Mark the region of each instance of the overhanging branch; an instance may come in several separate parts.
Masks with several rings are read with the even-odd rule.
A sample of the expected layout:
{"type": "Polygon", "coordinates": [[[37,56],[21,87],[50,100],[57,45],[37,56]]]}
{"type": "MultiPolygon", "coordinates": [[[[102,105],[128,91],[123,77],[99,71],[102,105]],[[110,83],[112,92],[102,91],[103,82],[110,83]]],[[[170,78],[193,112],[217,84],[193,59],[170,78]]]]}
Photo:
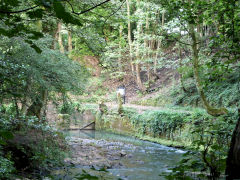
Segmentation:
{"type": "Polygon", "coordinates": [[[80,15],[88,12],[106,3],[112,0],[106,0],[90,8],[80,12],[75,12],[72,4],[67,0],[66,2],[69,4],[72,10],[72,13],[78,15],[80,15]]]}
{"type": "Polygon", "coordinates": [[[28,11],[36,8],[40,6],[38,5],[24,9],[16,11],[5,11],[0,9],[0,13],[3,14],[14,14],[26,12],[28,11]]]}

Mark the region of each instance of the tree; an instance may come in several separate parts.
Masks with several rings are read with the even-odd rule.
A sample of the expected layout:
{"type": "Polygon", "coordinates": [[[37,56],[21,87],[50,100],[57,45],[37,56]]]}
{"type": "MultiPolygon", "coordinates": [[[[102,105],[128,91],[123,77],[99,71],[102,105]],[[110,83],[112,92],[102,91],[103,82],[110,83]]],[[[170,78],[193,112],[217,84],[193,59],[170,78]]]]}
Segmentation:
{"type": "Polygon", "coordinates": [[[131,1],[130,0],[126,0],[127,10],[127,14],[128,30],[128,40],[129,48],[130,60],[132,73],[136,72],[135,71],[135,70],[132,58],[132,53],[133,55],[132,48],[132,38],[131,33],[132,35],[131,26],[131,20],[130,5],[131,1]]]}
{"type": "Polygon", "coordinates": [[[240,109],[238,109],[238,115],[239,117],[234,130],[233,133],[231,142],[230,147],[228,154],[226,166],[226,170],[225,175],[226,173],[226,179],[228,180],[239,179],[240,177],[239,168],[240,170],[240,156],[239,158],[240,150],[240,118],[239,113],[240,115],[240,109]]]}
{"type": "MultiPolygon", "coordinates": [[[[22,112],[40,117],[40,112],[48,97],[46,92],[52,92],[65,93],[69,91],[79,93],[83,92],[84,79],[88,76],[84,75],[85,69],[76,62],[69,59],[64,55],[62,55],[57,51],[50,49],[49,43],[52,39],[47,38],[37,41],[38,46],[42,48],[42,53],[38,54],[28,45],[23,40],[19,39],[16,42],[15,38],[11,39],[5,38],[1,45],[2,49],[1,64],[0,70],[1,76],[1,83],[2,85],[0,89],[1,95],[0,99],[3,100],[9,99],[10,101],[15,96],[17,101],[22,103],[28,107],[28,112],[22,109],[22,112]],[[11,49],[7,48],[11,45],[11,49]],[[38,106],[38,111],[35,110],[38,106]]],[[[25,109],[25,106],[21,107],[25,109]]]]}

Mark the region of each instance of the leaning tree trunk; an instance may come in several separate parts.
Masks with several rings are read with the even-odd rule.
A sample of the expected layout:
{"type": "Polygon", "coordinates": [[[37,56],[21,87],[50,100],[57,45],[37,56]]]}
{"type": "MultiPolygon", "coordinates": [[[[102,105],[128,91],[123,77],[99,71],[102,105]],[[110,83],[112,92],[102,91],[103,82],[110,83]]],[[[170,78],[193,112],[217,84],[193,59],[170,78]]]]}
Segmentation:
{"type": "Polygon", "coordinates": [[[194,25],[190,24],[189,26],[190,34],[192,40],[193,62],[193,68],[195,81],[198,92],[205,108],[210,115],[217,116],[224,114],[225,114],[228,112],[226,108],[215,108],[211,106],[207,100],[202,87],[201,81],[199,75],[199,49],[197,48],[198,44],[197,38],[196,35],[194,28],[194,25]]]}
{"type": "Polygon", "coordinates": [[[226,180],[240,179],[240,109],[238,109],[238,120],[232,136],[230,147],[228,154],[226,168],[226,173],[225,171],[226,176],[226,180]]]}

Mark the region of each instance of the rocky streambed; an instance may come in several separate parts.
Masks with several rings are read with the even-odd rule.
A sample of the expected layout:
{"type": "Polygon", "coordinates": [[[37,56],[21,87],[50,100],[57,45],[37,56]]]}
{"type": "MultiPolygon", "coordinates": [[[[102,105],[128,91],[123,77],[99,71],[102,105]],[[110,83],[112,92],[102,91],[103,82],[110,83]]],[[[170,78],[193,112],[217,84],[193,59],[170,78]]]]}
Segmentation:
{"type": "Polygon", "coordinates": [[[54,176],[60,179],[97,179],[108,180],[112,179],[141,180],[149,179],[154,180],[160,180],[165,178],[158,175],[163,174],[161,173],[168,171],[168,169],[174,166],[180,159],[184,151],[154,143],[140,140],[133,137],[118,135],[102,131],[70,131],[68,142],[70,146],[71,153],[71,157],[65,159],[68,168],[55,171],[54,176]]]}
{"type": "Polygon", "coordinates": [[[123,165],[120,161],[120,159],[124,157],[131,158],[132,158],[132,154],[128,152],[127,154],[126,149],[131,149],[133,152],[136,148],[137,147],[131,144],[127,144],[122,142],[110,142],[102,139],[100,140],[91,139],[87,139],[75,137],[71,137],[68,142],[71,148],[72,155],[71,158],[69,158],[65,159],[65,162],[70,164],[86,166],[90,166],[101,168],[103,167],[107,169],[115,168],[119,168],[123,166],[123,165]]]}

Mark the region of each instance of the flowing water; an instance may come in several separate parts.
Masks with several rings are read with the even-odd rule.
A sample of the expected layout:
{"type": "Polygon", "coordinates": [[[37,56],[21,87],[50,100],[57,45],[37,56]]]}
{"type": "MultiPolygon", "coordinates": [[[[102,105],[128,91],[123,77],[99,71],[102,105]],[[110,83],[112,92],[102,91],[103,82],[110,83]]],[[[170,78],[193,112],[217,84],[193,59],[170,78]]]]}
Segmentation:
{"type": "MultiPolygon", "coordinates": [[[[121,157],[118,161],[121,166],[117,166],[113,167],[107,169],[108,173],[112,175],[111,178],[101,178],[104,179],[110,179],[113,177],[119,177],[115,179],[142,180],[147,180],[145,179],[154,180],[158,180],[165,179],[161,176],[158,176],[163,172],[167,172],[169,168],[173,167],[180,160],[182,155],[185,151],[177,149],[150,142],[137,139],[133,137],[120,135],[102,131],[81,131],[75,130],[73,131],[69,131],[69,136],[76,139],[86,140],[91,142],[96,142],[100,146],[107,148],[111,148],[114,150],[119,150],[124,153],[124,157],[121,157]]],[[[75,173],[86,167],[82,166],[77,166],[73,168],[75,173]]]]}

